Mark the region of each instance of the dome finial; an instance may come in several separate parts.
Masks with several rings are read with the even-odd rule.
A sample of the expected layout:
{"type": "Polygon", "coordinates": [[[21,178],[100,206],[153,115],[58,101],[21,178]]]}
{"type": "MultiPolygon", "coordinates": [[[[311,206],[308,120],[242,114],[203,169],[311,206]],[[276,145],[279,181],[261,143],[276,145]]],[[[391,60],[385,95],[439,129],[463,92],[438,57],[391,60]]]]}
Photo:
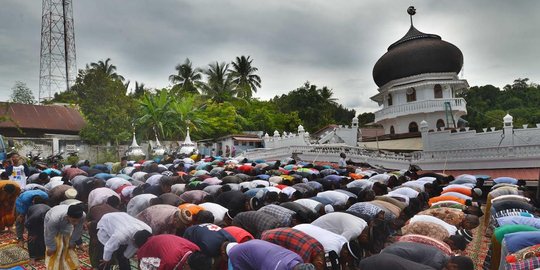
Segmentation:
{"type": "Polygon", "coordinates": [[[414,6],[409,6],[407,10],[407,12],[410,16],[411,26],[413,26],[413,23],[412,16],[416,14],[416,10],[414,6]]]}

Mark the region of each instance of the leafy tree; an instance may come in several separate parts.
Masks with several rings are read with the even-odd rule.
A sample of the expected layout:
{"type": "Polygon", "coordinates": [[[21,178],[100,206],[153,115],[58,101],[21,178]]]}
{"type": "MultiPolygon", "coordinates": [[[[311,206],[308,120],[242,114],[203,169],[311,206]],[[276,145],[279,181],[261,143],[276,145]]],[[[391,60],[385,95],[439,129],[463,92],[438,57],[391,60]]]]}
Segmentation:
{"type": "Polygon", "coordinates": [[[248,102],[240,103],[235,105],[239,114],[244,116],[244,121],[242,124],[243,130],[262,131],[272,134],[274,130],[285,131],[296,131],[298,126],[302,123],[297,112],[285,113],[280,112],[276,104],[268,101],[262,101],[254,98],[251,102],[247,103],[248,102]]]}
{"type": "Polygon", "coordinates": [[[303,86],[285,95],[275,97],[270,101],[275,103],[281,112],[286,113],[297,112],[306,130],[313,132],[318,130],[329,124],[338,124],[349,125],[356,114],[354,110],[348,110],[341,105],[336,103],[336,101],[333,97],[333,91],[324,86],[321,90],[307,81],[303,86]]]}
{"type": "Polygon", "coordinates": [[[231,103],[227,102],[220,103],[214,102],[210,102],[206,107],[200,116],[202,120],[205,124],[200,130],[194,133],[194,137],[205,138],[217,138],[231,134],[237,133],[242,130],[240,123],[242,120],[240,115],[236,111],[235,107],[231,103]]]}
{"type": "Polygon", "coordinates": [[[121,75],[111,76],[110,71],[116,68],[110,68],[104,69],[99,65],[89,65],[86,69],[80,71],[76,80],[75,85],[70,89],[77,95],[80,109],[85,119],[87,124],[81,131],[80,136],[85,140],[93,144],[113,143],[117,144],[123,141],[129,140],[131,133],[132,118],[135,113],[135,104],[134,100],[126,95],[126,90],[120,79],[121,75]]]}
{"type": "Polygon", "coordinates": [[[370,113],[363,113],[358,115],[358,120],[360,128],[361,127],[365,127],[366,125],[366,124],[374,122],[375,118],[375,117],[374,113],[368,112],[370,113]]]}
{"type": "Polygon", "coordinates": [[[197,94],[199,93],[197,87],[201,82],[202,76],[202,70],[199,68],[193,68],[192,62],[187,57],[183,64],[178,64],[175,68],[177,74],[169,75],[169,80],[176,85],[172,88],[175,90],[175,93],[186,93],[197,94]]]}
{"type": "Polygon", "coordinates": [[[231,77],[228,72],[229,66],[228,64],[215,62],[215,63],[209,65],[208,69],[203,72],[207,77],[207,82],[201,85],[201,89],[205,97],[219,103],[222,103],[226,101],[237,100],[237,90],[235,89],[233,81],[231,77]]]}
{"type": "Polygon", "coordinates": [[[504,86],[502,90],[492,85],[478,86],[472,87],[462,95],[467,102],[468,115],[464,117],[469,123],[470,127],[477,130],[488,127],[502,127],[502,118],[506,113],[510,113],[514,118],[514,126],[520,126],[524,124],[535,124],[540,122],[540,108],[537,107],[540,102],[540,89],[538,85],[530,82],[529,78],[518,78],[511,83],[504,86]]]}
{"type": "Polygon", "coordinates": [[[62,92],[54,93],[53,99],[46,101],[41,102],[44,104],[60,103],[77,104],[78,104],[78,97],[76,92],[71,89],[62,92]]]}
{"type": "Polygon", "coordinates": [[[232,67],[229,71],[232,78],[234,84],[236,84],[237,92],[239,97],[248,99],[252,97],[252,94],[257,92],[257,88],[261,88],[261,80],[259,76],[254,73],[259,70],[251,65],[253,60],[249,57],[242,56],[240,57],[236,57],[236,60],[231,63],[232,67]]]}
{"type": "Polygon", "coordinates": [[[14,85],[11,89],[12,93],[10,97],[10,101],[15,103],[30,104],[35,104],[36,102],[35,98],[32,91],[30,89],[25,83],[20,81],[16,81],[14,85]]]}

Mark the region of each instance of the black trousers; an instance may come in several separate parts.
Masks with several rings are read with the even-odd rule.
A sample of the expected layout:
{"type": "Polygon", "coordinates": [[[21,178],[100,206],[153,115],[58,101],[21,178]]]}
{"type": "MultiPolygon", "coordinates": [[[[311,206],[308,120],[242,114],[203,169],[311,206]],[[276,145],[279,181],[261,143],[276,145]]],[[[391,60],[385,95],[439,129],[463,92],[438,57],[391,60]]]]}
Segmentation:
{"type": "MultiPolygon", "coordinates": [[[[123,253],[127,247],[126,245],[121,245],[113,254],[113,258],[115,258],[118,264],[120,270],[131,270],[131,267],[129,259],[124,257],[123,253]]],[[[99,270],[108,270],[112,269],[112,265],[110,264],[105,267],[100,267],[99,270]]]]}

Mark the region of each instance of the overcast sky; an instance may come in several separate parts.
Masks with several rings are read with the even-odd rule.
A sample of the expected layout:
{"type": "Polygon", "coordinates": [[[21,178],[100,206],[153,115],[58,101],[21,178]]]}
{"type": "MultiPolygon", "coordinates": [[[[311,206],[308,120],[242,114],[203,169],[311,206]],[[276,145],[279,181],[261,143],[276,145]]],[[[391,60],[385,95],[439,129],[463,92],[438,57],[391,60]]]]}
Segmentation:
{"type": "MultiPolygon", "coordinates": [[[[255,96],[265,100],[297,88],[307,81],[332,88],[340,103],[359,112],[374,111],[378,105],[368,98],[378,92],[372,77],[373,64],[386,52],[389,45],[403,36],[410,27],[407,6],[414,4],[417,10],[414,20],[415,27],[423,32],[437,34],[462,50],[465,62],[463,76],[471,86],[491,84],[501,87],[519,77],[529,77],[534,83],[539,81],[540,37],[538,33],[540,1],[529,0],[519,1],[489,0],[474,1],[466,0],[393,1],[385,0],[354,1],[348,0],[275,0],[271,1],[247,0],[104,0],[74,1],[74,16],[78,68],[82,68],[88,63],[111,58],[119,73],[129,80],[143,82],[150,88],[169,87],[168,76],[174,73],[174,66],[189,57],[196,66],[205,67],[213,61],[230,62],[237,56],[248,55],[252,57],[262,79],[262,87],[255,96]]],[[[15,80],[24,81],[38,97],[41,8],[41,0],[2,0],[0,11],[0,100],[8,100],[15,80]]]]}

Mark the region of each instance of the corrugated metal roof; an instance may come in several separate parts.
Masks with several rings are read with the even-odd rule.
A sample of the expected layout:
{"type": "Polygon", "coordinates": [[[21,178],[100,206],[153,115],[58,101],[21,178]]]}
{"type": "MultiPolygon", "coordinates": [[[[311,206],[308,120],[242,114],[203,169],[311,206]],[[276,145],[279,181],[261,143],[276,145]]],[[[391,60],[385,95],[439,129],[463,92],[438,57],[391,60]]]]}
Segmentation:
{"type": "Polygon", "coordinates": [[[260,142],[263,140],[259,138],[249,137],[242,137],[236,136],[231,138],[235,139],[234,140],[238,141],[255,142],[260,142]]]}
{"type": "Polygon", "coordinates": [[[538,180],[540,176],[540,168],[514,168],[512,169],[494,169],[472,170],[448,170],[444,172],[444,174],[456,176],[463,174],[480,175],[487,175],[491,177],[491,179],[504,176],[508,177],[512,177],[521,180],[538,180]]]}
{"type": "Polygon", "coordinates": [[[63,131],[78,132],[85,126],[85,122],[81,114],[76,109],[63,106],[51,105],[35,105],[12,103],[0,103],[0,111],[3,112],[7,105],[7,114],[14,122],[0,122],[0,128],[14,128],[17,124],[20,129],[35,129],[40,130],[63,131]]]}

